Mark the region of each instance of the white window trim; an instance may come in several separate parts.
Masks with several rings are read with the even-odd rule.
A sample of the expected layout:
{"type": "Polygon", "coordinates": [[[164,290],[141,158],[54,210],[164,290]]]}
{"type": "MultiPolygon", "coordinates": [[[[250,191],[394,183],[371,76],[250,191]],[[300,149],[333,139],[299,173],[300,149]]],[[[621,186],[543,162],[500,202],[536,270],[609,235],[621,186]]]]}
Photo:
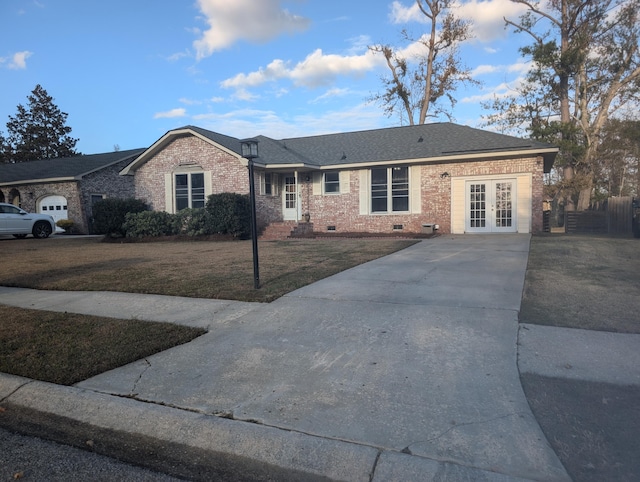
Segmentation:
{"type": "Polygon", "coordinates": [[[342,192],[342,177],[340,171],[329,171],[323,173],[322,178],[322,191],[324,195],[334,196],[335,195],[340,195],[342,192]],[[330,173],[333,174],[337,174],[338,178],[337,182],[335,181],[331,181],[332,185],[337,183],[338,190],[329,192],[326,189],[326,182],[327,184],[326,175],[330,173]]]}
{"type": "Polygon", "coordinates": [[[277,173],[266,172],[262,172],[260,176],[260,195],[267,196],[278,196],[278,185],[279,179],[277,173]],[[266,177],[268,174],[271,178],[271,193],[269,194],[266,193],[266,177]]]}
{"type": "Polygon", "coordinates": [[[367,187],[368,209],[370,215],[379,215],[383,216],[412,214],[412,203],[413,199],[412,192],[412,171],[411,166],[390,166],[386,167],[382,166],[369,169],[367,178],[368,182],[367,187]],[[407,169],[408,187],[407,191],[408,199],[408,209],[401,211],[393,211],[393,184],[391,180],[392,178],[392,169],[396,167],[404,167],[407,169]],[[387,169],[387,211],[373,211],[373,202],[371,188],[371,171],[374,169],[387,169]]]}
{"type": "MultiPolygon", "coordinates": [[[[189,169],[182,168],[173,172],[165,173],[165,211],[174,214],[178,211],[176,210],[175,183],[175,179],[176,175],[187,174],[187,175],[196,174],[203,174],[204,180],[204,186],[205,206],[209,195],[212,195],[212,175],[211,171],[206,171],[199,169],[189,169]]],[[[189,192],[190,199],[189,203],[191,203],[191,192],[189,192]]],[[[190,182],[190,175],[189,177],[189,184],[190,182]]]]}

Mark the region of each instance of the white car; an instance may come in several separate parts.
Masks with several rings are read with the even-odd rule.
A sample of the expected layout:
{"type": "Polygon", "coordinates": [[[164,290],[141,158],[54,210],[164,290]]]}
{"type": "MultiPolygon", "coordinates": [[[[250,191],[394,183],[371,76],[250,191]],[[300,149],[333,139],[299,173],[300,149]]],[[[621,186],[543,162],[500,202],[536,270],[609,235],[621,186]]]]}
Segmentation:
{"type": "Polygon", "coordinates": [[[55,222],[51,216],[42,214],[29,213],[12,204],[4,203],[0,203],[0,234],[8,235],[12,235],[18,238],[23,238],[30,234],[37,238],[46,238],[52,234],[56,229],[55,222]]]}

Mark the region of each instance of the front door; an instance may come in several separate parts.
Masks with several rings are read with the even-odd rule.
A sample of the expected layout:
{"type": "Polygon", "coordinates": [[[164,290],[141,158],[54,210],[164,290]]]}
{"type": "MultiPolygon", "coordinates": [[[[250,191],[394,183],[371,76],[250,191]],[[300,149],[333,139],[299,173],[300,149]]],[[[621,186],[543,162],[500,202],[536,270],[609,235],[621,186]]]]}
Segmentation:
{"type": "Polygon", "coordinates": [[[287,174],[283,176],[283,188],[282,192],[283,198],[283,220],[298,220],[298,193],[297,189],[296,176],[293,174],[287,174]]]}
{"type": "Polygon", "coordinates": [[[509,179],[493,180],[467,181],[466,186],[466,232],[517,232],[515,180],[509,179]]]}

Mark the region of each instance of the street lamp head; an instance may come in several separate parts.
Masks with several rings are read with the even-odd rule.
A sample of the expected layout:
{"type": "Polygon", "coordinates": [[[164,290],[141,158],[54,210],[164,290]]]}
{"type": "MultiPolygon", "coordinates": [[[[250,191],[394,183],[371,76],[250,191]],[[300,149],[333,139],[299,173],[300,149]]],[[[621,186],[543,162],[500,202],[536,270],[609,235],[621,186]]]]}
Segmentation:
{"type": "Polygon", "coordinates": [[[242,156],[247,159],[252,159],[258,157],[258,140],[254,139],[246,139],[241,141],[241,146],[242,156]]]}

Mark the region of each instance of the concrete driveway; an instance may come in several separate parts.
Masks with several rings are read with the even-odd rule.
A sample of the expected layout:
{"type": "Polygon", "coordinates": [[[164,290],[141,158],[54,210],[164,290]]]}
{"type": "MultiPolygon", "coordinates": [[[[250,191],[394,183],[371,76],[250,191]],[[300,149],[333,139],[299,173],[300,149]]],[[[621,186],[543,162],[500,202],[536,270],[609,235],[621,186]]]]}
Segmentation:
{"type": "Polygon", "coordinates": [[[440,236],[305,287],[235,319],[216,321],[212,314],[202,314],[212,323],[210,332],[192,342],[85,381],[77,387],[266,425],[324,438],[341,440],[522,478],[541,480],[567,480],[566,472],[549,445],[532,414],[521,387],[517,366],[518,317],[529,248],[530,235],[479,236],[440,236]]]}

